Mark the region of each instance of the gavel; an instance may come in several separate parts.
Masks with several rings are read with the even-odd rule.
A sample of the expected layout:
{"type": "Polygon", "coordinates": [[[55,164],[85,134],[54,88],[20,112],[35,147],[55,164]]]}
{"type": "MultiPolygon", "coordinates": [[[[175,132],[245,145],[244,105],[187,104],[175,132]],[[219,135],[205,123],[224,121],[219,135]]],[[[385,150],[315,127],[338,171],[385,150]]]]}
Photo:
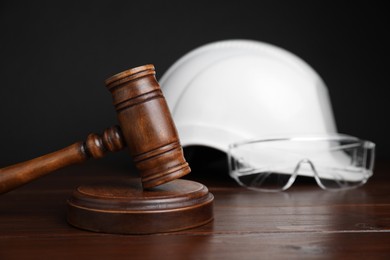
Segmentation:
{"type": "Polygon", "coordinates": [[[85,142],[78,142],[58,151],[24,162],[0,169],[0,195],[47,174],[69,165],[83,162],[91,158],[102,158],[108,151],[112,152],[122,150],[126,145],[141,177],[142,187],[146,189],[152,188],[179,178],[187,174],[191,171],[189,166],[184,157],[177,131],[165,99],[155,76],[155,69],[153,65],[149,64],[124,71],[109,78],[105,81],[106,86],[113,96],[113,101],[117,114],[119,126],[114,126],[105,130],[102,136],[93,133],[89,134],[85,142]]]}

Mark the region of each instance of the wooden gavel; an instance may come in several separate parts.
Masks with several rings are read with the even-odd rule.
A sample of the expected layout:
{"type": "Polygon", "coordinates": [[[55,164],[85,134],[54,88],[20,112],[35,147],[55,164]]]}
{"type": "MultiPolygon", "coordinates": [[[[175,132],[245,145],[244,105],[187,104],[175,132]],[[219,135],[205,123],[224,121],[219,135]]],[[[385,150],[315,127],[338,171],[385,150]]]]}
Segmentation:
{"type": "Polygon", "coordinates": [[[184,176],[191,171],[189,166],[185,159],[176,128],[164,97],[155,76],[155,69],[153,65],[146,65],[127,70],[108,78],[105,82],[108,89],[113,95],[113,103],[117,112],[119,125],[107,129],[101,137],[94,133],[89,134],[85,142],[78,142],[63,149],[31,160],[0,169],[0,194],[11,190],[65,166],[86,161],[90,158],[102,158],[107,151],[118,151],[127,146],[140,174],[143,188],[151,188],[184,176]]]}

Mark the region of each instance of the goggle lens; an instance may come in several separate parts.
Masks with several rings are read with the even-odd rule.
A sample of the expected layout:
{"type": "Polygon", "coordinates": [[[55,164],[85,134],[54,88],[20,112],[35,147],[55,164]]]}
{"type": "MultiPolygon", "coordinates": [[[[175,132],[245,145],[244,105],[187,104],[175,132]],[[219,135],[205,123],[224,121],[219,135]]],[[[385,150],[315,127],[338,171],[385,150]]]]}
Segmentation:
{"type": "Polygon", "coordinates": [[[336,190],[354,188],[363,185],[373,173],[375,144],[369,141],[361,140],[355,137],[340,135],[333,135],[335,136],[286,138],[263,140],[258,140],[233,144],[229,148],[229,161],[230,175],[242,186],[252,189],[267,191],[279,191],[288,189],[293,183],[298,175],[309,176],[314,177],[321,188],[328,190],[336,190]]]}

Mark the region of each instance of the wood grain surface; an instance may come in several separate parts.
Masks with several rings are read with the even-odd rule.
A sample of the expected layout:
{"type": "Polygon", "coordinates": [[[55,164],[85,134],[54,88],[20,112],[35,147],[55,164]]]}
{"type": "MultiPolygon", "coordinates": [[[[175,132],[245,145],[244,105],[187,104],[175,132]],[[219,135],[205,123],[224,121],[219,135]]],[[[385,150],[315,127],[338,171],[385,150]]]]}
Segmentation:
{"type": "Polygon", "coordinates": [[[0,196],[0,259],[81,259],[225,259],[390,259],[390,163],[378,163],[373,177],[361,188],[340,192],[330,192],[321,190],[314,182],[298,180],[287,192],[273,193],[260,193],[248,190],[238,186],[227,176],[215,175],[211,172],[204,174],[193,172],[190,177],[205,184],[214,195],[214,221],[201,227],[183,231],[153,235],[121,235],[97,233],[80,230],[69,225],[66,220],[66,201],[77,186],[86,184],[103,183],[108,179],[117,178],[136,178],[136,174],[127,169],[103,164],[97,161],[91,161],[82,165],[74,165],[0,196]]]}

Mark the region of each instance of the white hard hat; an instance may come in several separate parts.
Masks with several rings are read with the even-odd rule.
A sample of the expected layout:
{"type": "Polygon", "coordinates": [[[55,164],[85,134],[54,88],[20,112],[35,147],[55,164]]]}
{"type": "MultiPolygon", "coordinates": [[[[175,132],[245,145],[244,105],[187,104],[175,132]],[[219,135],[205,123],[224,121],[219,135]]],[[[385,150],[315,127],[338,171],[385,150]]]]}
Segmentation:
{"type": "Polygon", "coordinates": [[[248,40],[225,40],[204,45],[188,53],[173,64],[159,80],[180,136],[182,146],[199,145],[215,148],[222,151],[227,152],[229,144],[244,140],[264,138],[277,135],[308,134],[328,134],[337,132],[327,88],[321,78],[310,66],[297,56],[283,49],[263,42],[248,40]]]}

